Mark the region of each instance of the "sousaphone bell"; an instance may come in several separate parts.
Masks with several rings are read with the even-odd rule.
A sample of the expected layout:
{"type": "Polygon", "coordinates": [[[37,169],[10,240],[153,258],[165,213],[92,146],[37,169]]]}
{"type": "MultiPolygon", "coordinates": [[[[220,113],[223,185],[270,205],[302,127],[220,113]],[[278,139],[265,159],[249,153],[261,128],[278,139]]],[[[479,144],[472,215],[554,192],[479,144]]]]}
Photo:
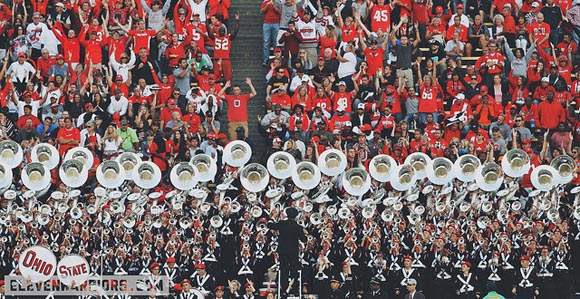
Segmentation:
{"type": "Polygon", "coordinates": [[[233,167],[240,167],[246,164],[251,158],[252,154],[252,150],[247,142],[240,140],[236,140],[228,143],[225,147],[223,151],[223,159],[225,163],[233,167]]]}
{"type": "Polygon", "coordinates": [[[175,165],[174,165],[170,173],[170,180],[173,186],[178,189],[184,191],[193,189],[198,183],[197,176],[198,178],[197,169],[193,164],[186,162],[181,162],[175,165]]]}
{"type": "Polygon", "coordinates": [[[391,181],[391,185],[395,190],[400,191],[406,191],[413,187],[417,178],[416,179],[415,172],[415,168],[408,164],[402,164],[396,168],[391,181]]]}
{"type": "Polygon", "coordinates": [[[558,178],[559,174],[557,172],[553,167],[546,165],[540,165],[542,166],[535,167],[530,177],[532,184],[537,190],[544,191],[549,191],[558,184],[558,178]]]}
{"type": "Polygon", "coordinates": [[[88,178],[88,169],[84,167],[83,163],[79,160],[75,159],[68,159],[62,164],[59,169],[59,175],[62,182],[68,187],[77,188],[85,184],[88,178]]]}
{"type": "Polygon", "coordinates": [[[93,167],[94,158],[93,154],[88,148],[82,147],[77,147],[70,149],[66,154],[64,160],[67,161],[71,159],[76,159],[82,162],[83,164],[83,169],[88,170],[93,167]]]}
{"type": "Polygon", "coordinates": [[[102,163],[98,166],[96,172],[96,176],[97,180],[103,187],[112,189],[118,187],[122,185],[125,179],[125,169],[118,161],[114,160],[110,160],[102,163]]]}
{"type": "Polygon", "coordinates": [[[462,155],[455,161],[454,166],[454,172],[457,179],[463,182],[470,182],[475,180],[477,172],[476,172],[478,168],[481,164],[480,160],[474,155],[462,155]]]}
{"type": "Polygon", "coordinates": [[[346,172],[342,178],[343,187],[347,193],[353,196],[361,196],[368,192],[370,188],[371,184],[371,179],[369,174],[363,168],[353,167],[346,172]]]}
{"type": "Polygon", "coordinates": [[[497,191],[502,184],[504,179],[502,170],[499,165],[493,162],[489,162],[478,167],[476,174],[476,182],[480,189],[487,192],[497,191]]]}
{"type": "Polygon", "coordinates": [[[241,170],[240,175],[240,181],[243,187],[247,190],[253,192],[259,192],[265,189],[269,182],[269,174],[267,169],[263,165],[256,163],[252,163],[247,165],[241,170]]]}
{"type": "Polygon", "coordinates": [[[296,160],[292,155],[287,152],[283,151],[279,151],[274,153],[268,158],[267,163],[267,169],[272,176],[278,179],[285,179],[291,176],[296,166],[296,160]]]}
{"type": "Polygon", "coordinates": [[[200,182],[204,182],[213,181],[217,172],[217,166],[216,161],[206,154],[197,154],[192,158],[190,162],[197,168],[198,180],[200,182]]]}
{"type": "Polygon", "coordinates": [[[157,165],[149,161],[145,161],[138,164],[133,168],[133,172],[132,177],[135,184],[141,188],[146,189],[151,189],[158,185],[161,180],[161,170],[157,165]]]}
{"type": "Polygon", "coordinates": [[[559,184],[567,184],[573,179],[577,169],[576,163],[573,158],[567,155],[561,155],[554,158],[550,164],[556,171],[558,175],[557,174],[557,179],[559,184]]]}
{"type": "Polygon", "coordinates": [[[427,177],[433,184],[438,185],[445,185],[454,179],[453,170],[453,163],[449,159],[442,157],[437,157],[428,165],[427,170],[427,177]]]}
{"type": "Polygon", "coordinates": [[[390,180],[394,172],[397,167],[397,163],[390,155],[381,154],[376,156],[370,161],[369,166],[369,171],[372,178],[380,182],[386,182],[390,180]]]}
{"type": "Polygon", "coordinates": [[[43,190],[49,186],[51,182],[51,177],[49,168],[45,165],[39,162],[32,162],[27,165],[22,169],[21,176],[22,181],[25,186],[29,189],[34,191],[38,191],[43,190]]]}
{"type": "Polygon", "coordinates": [[[33,147],[31,151],[31,162],[38,162],[46,166],[50,170],[54,168],[59,164],[60,158],[58,150],[52,145],[47,143],[40,143],[33,147]]]}
{"type": "Polygon", "coordinates": [[[331,177],[336,176],[343,172],[347,165],[347,160],[345,154],[339,150],[335,149],[328,149],[321,154],[318,159],[317,165],[321,172],[326,175],[331,177]]]}
{"type": "Polygon", "coordinates": [[[12,168],[11,168],[2,162],[0,162],[0,189],[3,189],[8,187],[12,184],[13,176],[12,168]]]}
{"type": "Polygon", "coordinates": [[[427,177],[427,167],[431,162],[431,158],[427,155],[424,153],[420,152],[416,152],[411,154],[405,159],[404,165],[405,164],[407,164],[412,166],[415,170],[415,175],[416,179],[423,179],[427,177]]]}
{"type": "Polygon", "coordinates": [[[295,185],[299,188],[303,190],[310,190],[318,186],[321,179],[321,173],[318,167],[314,163],[306,161],[304,161],[297,164],[295,170],[292,174],[292,179],[295,185]]]}
{"type": "Polygon", "coordinates": [[[125,152],[117,156],[115,160],[123,167],[124,171],[124,179],[128,180],[132,180],[133,171],[136,166],[142,162],[142,160],[136,153],[130,152],[125,152]]]}
{"type": "Polygon", "coordinates": [[[4,164],[6,167],[11,169],[16,167],[22,163],[23,159],[23,150],[19,144],[12,140],[4,140],[0,142],[0,163],[4,164]]]}
{"type": "Polygon", "coordinates": [[[528,154],[524,151],[520,149],[512,149],[505,154],[502,160],[501,164],[502,168],[506,175],[513,178],[518,178],[522,176],[528,172],[530,167],[530,159],[528,154]]]}

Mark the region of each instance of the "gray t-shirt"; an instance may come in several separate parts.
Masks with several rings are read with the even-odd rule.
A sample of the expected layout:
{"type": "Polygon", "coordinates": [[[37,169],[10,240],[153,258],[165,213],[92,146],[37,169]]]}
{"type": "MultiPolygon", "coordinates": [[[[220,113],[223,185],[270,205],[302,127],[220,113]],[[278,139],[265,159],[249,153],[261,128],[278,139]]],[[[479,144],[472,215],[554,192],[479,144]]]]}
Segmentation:
{"type": "Polygon", "coordinates": [[[419,99],[416,97],[412,97],[414,98],[409,97],[405,102],[405,106],[407,113],[407,115],[411,114],[418,113],[418,107],[419,99]]]}
{"type": "Polygon", "coordinates": [[[178,74],[179,76],[183,71],[184,73],[184,69],[180,68],[176,68],[175,70],[174,68],[173,74],[175,78],[175,86],[179,88],[181,92],[181,94],[185,94],[189,91],[190,87],[190,80],[192,72],[190,70],[183,78],[179,78],[178,74]]]}
{"type": "Polygon", "coordinates": [[[412,53],[414,48],[412,44],[407,44],[406,46],[400,45],[399,44],[394,48],[396,49],[397,63],[397,68],[400,69],[406,68],[408,69],[412,67],[412,53]]]}

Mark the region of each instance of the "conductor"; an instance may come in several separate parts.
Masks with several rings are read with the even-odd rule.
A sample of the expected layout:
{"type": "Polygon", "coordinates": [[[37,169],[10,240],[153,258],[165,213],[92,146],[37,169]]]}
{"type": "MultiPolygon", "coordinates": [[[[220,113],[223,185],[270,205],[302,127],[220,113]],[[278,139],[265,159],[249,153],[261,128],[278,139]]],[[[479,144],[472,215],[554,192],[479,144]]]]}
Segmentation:
{"type": "Polygon", "coordinates": [[[279,231],[279,242],[277,252],[279,256],[280,268],[280,278],[282,294],[285,296],[292,290],[293,284],[298,277],[298,270],[300,266],[299,259],[299,241],[306,242],[306,237],[303,228],[296,222],[296,218],[299,212],[294,208],[289,208],[285,210],[288,220],[282,220],[277,223],[268,223],[268,228],[279,231]]]}

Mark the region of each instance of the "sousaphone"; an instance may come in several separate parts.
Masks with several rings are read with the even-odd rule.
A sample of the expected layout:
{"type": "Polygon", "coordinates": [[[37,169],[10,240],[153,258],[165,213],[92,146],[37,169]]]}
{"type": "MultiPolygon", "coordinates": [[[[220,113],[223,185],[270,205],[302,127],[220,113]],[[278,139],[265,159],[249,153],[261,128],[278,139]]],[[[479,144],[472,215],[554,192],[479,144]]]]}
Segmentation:
{"type": "Polygon", "coordinates": [[[96,172],[96,176],[97,180],[103,187],[111,189],[119,187],[123,184],[126,176],[124,167],[116,160],[110,160],[102,163],[98,166],[96,172]]]}
{"type": "Polygon", "coordinates": [[[236,140],[228,143],[225,147],[223,151],[223,161],[227,164],[233,167],[240,167],[245,165],[251,158],[252,154],[252,150],[247,142],[240,140],[236,140]]]}
{"type": "Polygon", "coordinates": [[[528,154],[524,151],[520,149],[512,149],[505,154],[502,160],[501,165],[503,170],[508,177],[518,178],[528,173],[530,166],[530,159],[528,154]]]}
{"type": "Polygon", "coordinates": [[[82,147],[76,147],[71,149],[66,153],[65,157],[65,161],[72,159],[76,159],[82,162],[83,164],[83,169],[88,170],[93,167],[94,158],[93,154],[88,148],[82,147]]]}
{"type": "Polygon", "coordinates": [[[59,152],[53,145],[46,143],[40,143],[33,147],[31,151],[31,162],[39,162],[44,165],[50,170],[54,168],[59,164],[60,160],[59,152]]]}
{"type": "Polygon", "coordinates": [[[84,185],[88,178],[88,169],[84,167],[83,163],[79,160],[75,159],[70,159],[61,164],[59,171],[59,175],[62,182],[68,187],[73,188],[77,188],[84,185]]]}
{"type": "Polygon", "coordinates": [[[559,175],[557,171],[553,167],[546,165],[540,165],[542,166],[535,167],[530,177],[532,184],[536,190],[545,191],[549,191],[558,184],[559,180],[559,175]]]}
{"type": "Polygon", "coordinates": [[[285,179],[291,176],[296,166],[296,160],[292,155],[287,152],[283,151],[279,151],[274,153],[268,158],[267,163],[267,168],[270,174],[274,177],[278,179],[285,179]]]}
{"type": "Polygon", "coordinates": [[[383,183],[389,181],[394,172],[397,167],[397,162],[390,156],[385,154],[381,154],[372,158],[369,164],[369,171],[373,179],[383,183]]]}
{"type": "Polygon", "coordinates": [[[438,185],[445,185],[454,179],[453,168],[453,162],[446,158],[442,157],[437,157],[428,165],[427,170],[427,177],[433,184],[438,185]]]}
{"type": "Polygon", "coordinates": [[[567,155],[561,155],[554,158],[550,164],[556,171],[558,175],[557,174],[557,179],[559,184],[567,184],[573,179],[577,169],[576,163],[573,158],[567,155]]]}
{"type": "Polygon", "coordinates": [[[476,171],[481,164],[480,160],[476,156],[472,155],[462,155],[455,161],[454,166],[454,173],[457,179],[463,182],[470,182],[475,180],[477,173],[476,171]]]}
{"type": "Polygon", "coordinates": [[[326,175],[331,177],[336,176],[343,172],[347,165],[347,160],[345,154],[339,150],[335,149],[327,149],[319,156],[318,160],[317,165],[321,172],[326,175]]]}
{"type": "Polygon", "coordinates": [[[146,189],[151,189],[158,185],[161,180],[161,171],[157,165],[150,161],[146,161],[138,164],[134,167],[132,177],[135,184],[141,188],[146,189]]]}
{"type": "Polygon", "coordinates": [[[38,191],[46,189],[50,185],[51,181],[51,177],[49,168],[45,165],[39,162],[32,162],[27,165],[22,169],[21,174],[21,178],[24,185],[29,189],[34,191],[38,191]]]}
{"type": "Polygon", "coordinates": [[[198,178],[197,169],[193,164],[186,162],[181,162],[175,165],[174,165],[170,173],[170,180],[173,186],[178,189],[184,191],[193,189],[198,183],[197,176],[198,178]]]}
{"type": "Polygon", "coordinates": [[[269,182],[269,174],[267,169],[263,165],[256,163],[252,163],[247,165],[241,170],[240,177],[240,181],[243,187],[247,190],[253,192],[259,192],[265,189],[269,182]]]}
{"type": "Polygon", "coordinates": [[[431,162],[431,158],[427,155],[424,153],[420,152],[417,152],[410,154],[405,160],[404,164],[407,164],[412,166],[415,170],[415,175],[416,179],[420,180],[426,178],[427,176],[427,167],[431,162]]]}
{"type": "Polygon", "coordinates": [[[321,179],[321,173],[318,167],[314,163],[306,161],[304,161],[297,164],[295,170],[292,174],[292,179],[295,185],[299,188],[303,190],[310,190],[318,186],[321,179]]]}
{"type": "Polygon", "coordinates": [[[487,192],[497,191],[502,184],[504,179],[502,170],[500,166],[493,162],[489,162],[480,166],[479,166],[476,172],[476,182],[480,189],[487,192]]]}
{"type": "Polygon", "coordinates": [[[0,163],[0,190],[8,187],[12,184],[13,176],[12,168],[1,162],[0,163]]]}
{"type": "Polygon", "coordinates": [[[390,183],[393,188],[398,191],[406,191],[413,187],[417,178],[415,174],[415,168],[408,164],[403,164],[398,166],[393,174],[393,177],[390,183]]]}
{"type": "Polygon", "coordinates": [[[12,140],[4,140],[0,142],[0,163],[4,164],[8,168],[12,169],[16,167],[22,163],[23,159],[23,150],[19,144],[12,140]]]}
{"type": "Polygon", "coordinates": [[[217,166],[216,161],[206,154],[197,154],[192,158],[190,162],[197,168],[198,180],[200,182],[204,182],[213,181],[217,172],[217,166]]]}
{"type": "Polygon", "coordinates": [[[125,152],[117,156],[115,160],[123,167],[124,171],[124,179],[128,180],[132,180],[133,171],[136,166],[142,162],[142,160],[136,153],[130,152],[125,152]]]}
{"type": "Polygon", "coordinates": [[[353,167],[346,172],[342,178],[343,187],[347,193],[353,196],[361,196],[368,192],[370,188],[371,184],[371,179],[369,174],[363,168],[353,167]]]}

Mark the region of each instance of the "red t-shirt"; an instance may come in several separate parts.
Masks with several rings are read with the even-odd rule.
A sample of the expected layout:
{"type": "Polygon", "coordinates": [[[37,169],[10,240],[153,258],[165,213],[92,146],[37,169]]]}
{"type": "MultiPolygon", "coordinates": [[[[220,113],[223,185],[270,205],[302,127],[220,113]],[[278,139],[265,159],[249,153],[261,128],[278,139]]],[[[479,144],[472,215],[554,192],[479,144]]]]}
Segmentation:
{"type": "Polygon", "coordinates": [[[377,49],[373,50],[369,47],[367,47],[364,51],[368,66],[368,74],[375,74],[380,67],[382,69],[383,65],[384,49],[381,47],[377,47],[377,49]]]}
{"type": "MultiPolygon", "coordinates": [[[[76,128],[72,127],[74,128],[69,129],[63,128],[59,130],[57,137],[57,142],[60,138],[69,139],[73,139],[80,142],[80,131],[76,128]]],[[[59,155],[64,156],[69,149],[73,148],[78,146],[79,145],[61,144],[59,142],[59,155]]]]}
{"type": "Polygon", "coordinates": [[[188,124],[189,126],[189,131],[193,134],[197,133],[199,129],[200,123],[201,125],[201,120],[200,116],[194,113],[192,114],[187,114],[182,116],[182,120],[188,124]]]}
{"type": "MultiPolygon", "coordinates": [[[[530,31],[532,35],[537,41],[538,42],[544,38],[545,36],[549,36],[550,32],[550,28],[548,24],[546,22],[542,22],[542,24],[540,24],[536,22],[534,22],[530,27],[530,31]]],[[[541,44],[537,45],[537,48],[549,48],[548,39],[547,39],[541,44]]]]}
{"type": "Polygon", "coordinates": [[[228,120],[231,122],[248,122],[247,107],[247,103],[251,98],[249,94],[242,94],[238,96],[234,95],[226,95],[224,99],[228,104],[228,120]]]}
{"type": "Polygon", "coordinates": [[[385,5],[373,5],[370,15],[372,19],[371,26],[373,32],[377,32],[380,28],[384,32],[388,31],[390,27],[390,18],[392,7],[389,3],[385,5]]]}
{"type": "Polygon", "coordinates": [[[150,49],[149,45],[151,38],[152,37],[156,35],[156,31],[152,29],[147,29],[149,30],[130,30],[128,33],[129,35],[134,37],[135,43],[134,49],[135,53],[138,53],[139,49],[144,48],[148,50],[150,49]]]}
{"type": "Polygon", "coordinates": [[[261,9],[266,8],[264,15],[264,18],[263,23],[268,24],[276,24],[280,22],[280,13],[275,10],[273,2],[271,4],[269,0],[265,0],[261,5],[261,9]]]}

